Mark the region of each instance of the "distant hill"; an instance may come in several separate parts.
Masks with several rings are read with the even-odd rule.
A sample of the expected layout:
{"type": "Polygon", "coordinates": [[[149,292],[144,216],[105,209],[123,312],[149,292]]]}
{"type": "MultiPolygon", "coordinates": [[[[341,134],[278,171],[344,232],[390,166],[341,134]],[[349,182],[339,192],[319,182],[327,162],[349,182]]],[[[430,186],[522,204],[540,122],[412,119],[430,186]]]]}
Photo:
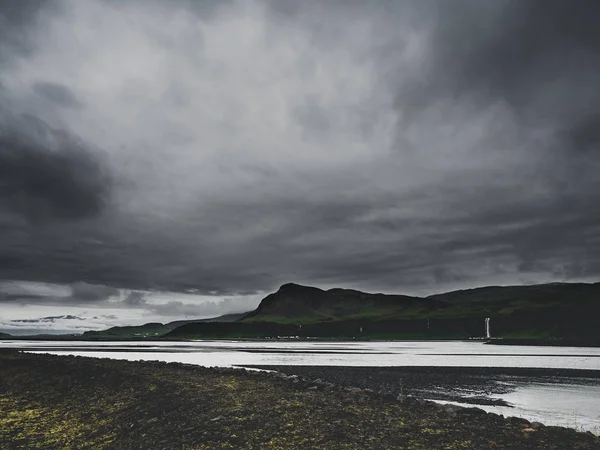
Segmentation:
{"type": "Polygon", "coordinates": [[[540,312],[551,310],[596,311],[600,312],[600,283],[550,283],[546,284],[519,286],[494,286],[455,291],[431,296],[427,298],[443,301],[452,304],[453,308],[447,312],[451,314],[463,316],[470,316],[482,314],[507,315],[526,312],[540,312]]]}
{"type": "Polygon", "coordinates": [[[232,313],[210,318],[174,321],[165,324],[159,323],[149,323],[137,326],[118,326],[112,327],[106,330],[96,331],[88,331],[83,333],[82,338],[121,338],[156,337],[161,336],[180,326],[191,323],[222,322],[234,322],[248,313],[232,313]]]}
{"type": "Polygon", "coordinates": [[[10,334],[6,333],[4,333],[0,332],[0,338],[11,338],[12,336],[10,334]]]}
{"type": "Polygon", "coordinates": [[[590,339],[600,338],[600,328],[597,323],[600,312],[600,283],[556,283],[526,286],[488,287],[456,291],[424,297],[397,295],[371,294],[349,289],[322,289],[290,283],[284,285],[276,292],[265,297],[257,308],[233,323],[191,323],[180,326],[167,333],[167,337],[258,337],[281,336],[400,338],[458,338],[481,337],[485,335],[484,320],[490,317],[492,335],[513,338],[553,338],[590,339]]]}
{"type": "Polygon", "coordinates": [[[450,304],[442,300],[401,295],[371,294],[354,290],[337,288],[328,290],[322,290],[318,288],[289,283],[284,285],[276,292],[265,297],[256,309],[242,318],[242,322],[281,322],[304,323],[358,319],[368,319],[375,320],[379,319],[423,317],[450,307],[450,304]]]}

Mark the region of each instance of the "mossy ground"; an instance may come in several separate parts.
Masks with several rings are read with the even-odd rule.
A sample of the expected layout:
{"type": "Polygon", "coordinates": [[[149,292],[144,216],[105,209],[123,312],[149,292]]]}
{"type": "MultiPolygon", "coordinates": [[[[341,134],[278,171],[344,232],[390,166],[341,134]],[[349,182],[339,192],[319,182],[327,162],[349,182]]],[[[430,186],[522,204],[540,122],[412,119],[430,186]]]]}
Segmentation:
{"type": "Polygon", "coordinates": [[[20,448],[161,449],[388,449],[404,448],[417,449],[528,448],[585,449],[600,448],[599,440],[594,436],[556,427],[532,428],[526,423],[472,410],[459,411],[451,414],[431,403],[401,402],[374,393],[315,383],[299,379],[288,379],[240,370],[212,369],[174,364],[36,355],[0,351],[0,449],[20,448]]]}

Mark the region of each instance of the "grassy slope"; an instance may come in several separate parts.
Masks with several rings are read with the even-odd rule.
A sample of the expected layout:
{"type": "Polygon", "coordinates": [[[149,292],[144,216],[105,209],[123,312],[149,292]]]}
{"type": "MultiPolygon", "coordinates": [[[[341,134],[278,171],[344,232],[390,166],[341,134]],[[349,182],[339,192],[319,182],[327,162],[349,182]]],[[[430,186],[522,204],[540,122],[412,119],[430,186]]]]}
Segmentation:
{"type": "Polygon", "coordinates": [[[336,289],[328,291],[324,291],[298,286],[290,289],[285,286],[276,293],[265,298],[258,309],[241,320],[248,322],[310,323],[332,320],[369,319],[374,320],[397,319],[438,319],[496,316],[507,316],[517,313],[543,313],[547,311],[563,311],[568,310],[600,313],[600,283],[592,284],[556,284],[524,286],[488,287],[450,292],[424,298],[395,295],[367,294],[356,291],[336,289]]]}
{"type": "Polygon", "coordinates": [[[146,337],[156,337],[161,336],[183,325],[191,323],[201,323],[217,321],[222,322],[229,322],[236,321],[242,317],[247,313],[238,313],[234,314],[228,314],[217,317],[205,319],[187,320],[182,320],[170,322],[165,324],[159,323],[149,323],[138,326],[122,326],[112,327],[106,330],[98,331],[88,331],[83,334],[83,338],[96,338],[107,339],[116,338],[120,339],[146,337]]]}
{"type": "Polygon", "coordinates": [[[554,337],[585,339],[596,339],[600,337],[600,331],[593,321],[600,315],[600,284],[556,284],[498,287],[488,287],[445,293],[424,298],[396,295],[368,294],[357,291],[340,289],[325,290],[291,284],[285,285],[262,301],[258,308],[241,319],[237,327],[209,327],[191,324],[174,330],[169,335],[175,337],[257,337],[273,335],[303,335],[293,326],[303,324],[305,336],[335,337],[392,338],[400,339],[417,338],[462,338],[483,336],[483,318],[492,317],[493,336],[500,337],[540,339],[554,337]]]}
{"type": "Polygon", "coordinates": [[[241,321],[248,322],[300,323],[304,324],[328,321],[341,321],[357,319],[377,320],[399,318],[424,318],[443,310],[451,306],[442,300],[400,295],[370,294],[348,289],[333,289],[326,291],[316,288],[290,284],[285,284],[276,292],[266,297],[256,310],[245,316],[241,321]]]}
{"type": "Polygon", "coordinates": [[[445,301],[455,305],[450,311],[455,314],[467,315],[486,314],[496,314],[505,315],[524,311],[539,312],[550,309],[575,308],[600,310],[600,283],[591,284],[583,283],[552,283],[539,285],[523,286],[510,286],[504,287],[496,286],[456,291],[431,296],[428,298],[445,301]]]}

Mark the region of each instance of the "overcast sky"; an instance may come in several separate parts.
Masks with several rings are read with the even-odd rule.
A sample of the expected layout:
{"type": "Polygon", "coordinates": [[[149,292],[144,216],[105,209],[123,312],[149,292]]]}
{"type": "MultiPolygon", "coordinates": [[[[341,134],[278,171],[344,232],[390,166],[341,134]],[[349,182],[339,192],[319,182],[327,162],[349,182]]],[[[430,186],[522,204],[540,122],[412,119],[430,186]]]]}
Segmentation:
{"type": "Polygon", "coordinates": [[[167,0],[0,0],[0,279],[0,298],[7,307],[58,304],[120,311],[133,306],[148,314],[177,316],[190,305],[216,304],[210,313],[253,308],[261,295],[289,281],[326,287],[351,287],[371,291],[423,294],[490,284],[516,284],[552,281],[598,280],[600,273],[600,4],[597,0],[213,1],[167,0]],[[23,290],[32,282],[45,282],[65,295],[26,296],[9,292],[16,279],[23,290]],[[81,285],[100,294],[81,297],[81,285]],[[167,311],[147,306],[152,303],[173,306],[167,311]],[[138,304],[128,294],[140,290],[138,304]]]}

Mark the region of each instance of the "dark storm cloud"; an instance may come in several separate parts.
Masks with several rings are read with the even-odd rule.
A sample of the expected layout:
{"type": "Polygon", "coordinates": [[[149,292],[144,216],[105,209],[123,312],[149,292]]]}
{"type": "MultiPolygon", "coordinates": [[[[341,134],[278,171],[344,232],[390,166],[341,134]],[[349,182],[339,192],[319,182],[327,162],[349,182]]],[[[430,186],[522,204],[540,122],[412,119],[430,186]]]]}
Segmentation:
{"type": "Polygon", "coordinates": [[[125,298],[123,301],[126,305],[135,306],[142,305],[146,303],[146,301],[144,297],[144,293],[137,291],[131,291],[125,298]]]}
{"type": "MultiPolygon", "coordinates": [[[[195,290],[211,296],[270,290],[288,281],[327,286],[338,285],[381,291],[424,293],[483,284],[597,278],[600,274],[600,120],[600,35],[596,0],[550,0],[357,2],[234,2],[111,2],[54,2],[9,9],[12,3],[0,3],[0,14],[11,23],[0,51],[8,63],[0,68],[2,90],[0,156],[0,277],[111,286],[133,289],[195,290]]],[[[144,294],[133,291],[122,304],[150,308],[144,294]]],[[[189,305],[174,300],[154,312],[187,311],[189,305]]]]}
{"type": "Polygon", "coordinates": [[[48,13],[50,13],[55,3],[51,0],[25,0],[21,1],[5,0],[0,0],[0,62],[5,64],[16,58],[30,54],[34,49],[35,45],[27,34],[27,27],[31,25],[41,10],[45,8],[48,13]]]}
{"type": "Polygon", "coordinates": [[[0,302],[6,302],[13,303],[17,302],[22,304],[37,305],[51,304],[58,305],[100,305],[108,301],[113,297],[121,295],[119,290],[109,286],[88,284],[84,282],[78,282],[71,285],[33,284],[21,281],[0,281],[0,302]]]}
{"type": "Polygon", "coordinates": [[[187,303],[179,301],[170,301],[166,303],[148,306],[151,312],[160,316],[181,317],[195,317],[199,318],[206,317],[215,317],[222,314],[239,313],[250,311],[256,307],[256,302],[250,301],[246,298],[238,298],[236,299],[226,298],[221,301],[207,301],[200,303],[187,303]]]}
{"type": "Polygon", "coordinates": [[[81,104],[70,90],[64,86],[54,83],[40,82],[33,85],[33,91],[38,95],[62,107],[80,107],[81,104]]]}
{"type": "Polygon", "coordinates": [[[16,132],[9,128],[0,129],[0,206],[4,209],[35,220],[42,220],[54,218],[71,220],[94,216],[101,212],[109,190],[109,181],[101,166],[101,162],[78,142],[67,134],[54,132],[43,121],[31,116],[23,116],[22,121],[27,123],[16,132]],[[44,144],[52,138],[54,148],[44,144]]]}
{"type": "Polygon", "coordinates": [[[106,300],[112,296],[119,295],[119,290],[108,286],[96,285],[92,285],[82,282],[71,284],[71,291],[70,299],[76,303],[87,302],[97,302],[106,300]]]}
{"type": "MultiPolygon", "coordinates": [[[[417,113],[443,96],[458,102],[472,102],[480,106],[497,102],[505,102],[524,129],[545,126],[555,134],[562,151],[593,150],[599,146],[600,91],[597,80],[600,72],[600,29],[595,22],[600,13],[600,4],[593,0],[579,0],[574,2],[533,0],[527,1],[489,2],[439,2],[439,20],[435,23],[427,65],[427,72],[418,74],[419,82],[409,83],[398,100],[399,108],[418,105],[417,113]],[[466,11],[457,5],[471,5],[466,11]]],[[[542,146],[529,151],[540,153],[546,151],[542,146]]],[[[559,158],[560,155],[548,154],[545,158],[559,158]]]]}

